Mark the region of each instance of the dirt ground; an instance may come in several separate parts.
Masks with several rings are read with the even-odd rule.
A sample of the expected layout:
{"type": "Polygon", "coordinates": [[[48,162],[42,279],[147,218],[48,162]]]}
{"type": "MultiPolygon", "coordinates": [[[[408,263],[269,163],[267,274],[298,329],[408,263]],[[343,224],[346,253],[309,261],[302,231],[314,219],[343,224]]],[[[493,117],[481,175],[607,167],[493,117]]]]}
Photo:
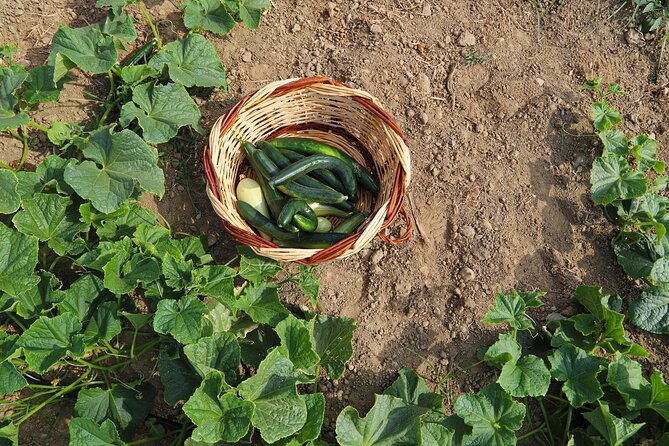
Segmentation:
{"type": "MultiPolygon", "coordinates": [[[[637,293],[618,267],[610,247],[612,229],[588,198],[589,165],[600,149],[590,135],[589,110],[592,97],[577,88],[587,78],[597,75],[622,84],[629,94],[614,101],[623,113],[625,131],[655,134],[665,160],[669,143],[669,56],[660,67],[658,43],[628,28],[623,13],[607,21],[617,2],[604,2],[562,1],[545,18],[539,31],[531,3],[520,0],[463,1],[443,0],[352,0],[346,1],[274,0],[274,8],[266,14],[259,30],[236,29],[225,38],[211,37],[230,73],[230,93],[203,104],[204,126],[211,125],[238,97],[276,79],[322,74],[364,89],[377,96],[408,136],[412,155],[413,178],[407,204],[416,222],[415,236],[407,243],[391,247],[378,240],[356,257],[323,265],[317,269],[322,285],[321,312],[358,319],[354,358],[342,382],[323,388],[330,397],[326,425],[333,427],[335,415],[347,403],[365,412],[373,402],[373,394],[388,386],[399,367],[410,366],[432,379],[431,362],[444,372],[474,362],[476,349],[491,342],[496,329],[479,323],[498,292],[516,289],[547,291],[546,306],[533,314],[541,321],[550,313],[571,313],[570,295],[578,284],[600,284],[608,292],[619,291],[628,304],[637,293]],[[473,44],[490,61],[467,65],[465,44],[473,44]]],[[[201,149],[190,146],[165,146],[169,191],[155,206],[174,227],[208,235],[222,257],[228,256],[234,245],[222,230],[207,200],[202,177],[201,149]]],[[[19,44],[25,64],[41,64],[48,54],[50,39],[60,21],[77,26],[97,20],[102,13],[83,0],[17,1],[0,0],[9,7],[0,8],[0,41],[19,44]]],[[[39,119],[80,120],[86,117],[88,105],[74,100],[88,84],[80,75],[57,105],[40,112],[39,119]]],[[[177,2],[151,0],[147,3],[163,35],[170,39],[184,34],[177,2]]],[[[667,340],[629,327],[634,340],[649,349],[655,366],[669,373],[667,340]]],[[[453,393],[479,389],[494,373],[481,366],[450,382],[453,393]]],[[[0,160],[18,159],[19,147],[0,137],[0,160]]]]}

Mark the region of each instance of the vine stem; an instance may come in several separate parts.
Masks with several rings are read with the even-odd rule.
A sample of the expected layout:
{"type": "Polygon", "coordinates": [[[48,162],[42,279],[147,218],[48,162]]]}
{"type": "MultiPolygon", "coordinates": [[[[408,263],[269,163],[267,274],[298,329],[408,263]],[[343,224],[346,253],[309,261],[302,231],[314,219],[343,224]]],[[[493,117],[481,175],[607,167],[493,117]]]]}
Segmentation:
{"type": "Polygon", "coordinates": [[[570,405],[568,410],[566,426],[563,436],[563,439],[562,444],[567,444],[568,433],[569,433],[571,421],[573,410],[572,406],[570,405]]]}
{"type": "Polygon", "coordinates": [[[20,171],[22,168],[26,160],[29,146],[28,139],[25,128],[23,126],[19,129],[21,130],[19,139],[22,141],[23,145],[22,153],[21,158],[19,162],[19,164],[16,169],[16,171],[20,171]]]}
{"type": "Polygon", "coordinates": [[[29,126],[37,129],[45,133],[50,129],[46,127],[36,123],[34,121],[30,121],[26,124],[29,126]]]}
{"type": "Polygon", "coordinates": [[[141,439],[126,443],[124,445],[129,446],[143,444],[151,442],[165,438],[174,435],[181,431],[171,431],[155,436],[141,439]]]}
{"type": "Polygon", "coordinates": [[[98,122],[98,126],[102,126],[106,120],[113,107],[114,103],[110,103],[115,90],[115,85],[113,73],[110,69],[107,74],[108,74],[109,83],[110,83],[109,87],[109,91],[106,98],[105,102],[107,103],[106,109],[98,122]]]}
{"type": "Polygon", "coordinates": [[[90,374],[90,370],[86,370],[78,379],[49,398],[29,411],[25,416],[16,422],[17,427],[30,417],[39,411],[53,401],[57,399],[63,395],[67,393],[74,388],[90,374]]]}
{"type": "Polygon", "coordinates": [[[318,391],[318,386],[320,375],[320,368],[319,365],[316,369],[315,376],[315,380],[312,389],[312,393],[317,393],[318,391]]]}
{"type": "Polygon", "coordinates": [[[158,48],[162,48],[162,41],[158,32],[150,17],[149,12],[146,7],[143,1],[140,1],[138,4],[140,10],[152,32],[156,41],[158,48]]]}
{"type": "Polygon", "coordinates": [[[544,422],[538,427],[518,437],[517,436],[517,441],[520,441],[531,437],[540,432],[544,432],[544,427],[546,423],[544,422]]]}
{"type": "Polygon", "coordinates": [[[0,162],[0,168],[4,169],[13,170],[10,166],[5,163],[1,161],[0,162]]]}

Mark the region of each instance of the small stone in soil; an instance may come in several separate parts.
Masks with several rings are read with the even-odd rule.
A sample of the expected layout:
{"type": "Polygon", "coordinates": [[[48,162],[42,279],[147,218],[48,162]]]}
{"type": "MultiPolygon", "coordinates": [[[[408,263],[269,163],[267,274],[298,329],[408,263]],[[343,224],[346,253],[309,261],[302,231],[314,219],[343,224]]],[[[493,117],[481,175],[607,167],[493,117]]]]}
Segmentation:
{"type": "Polygon", "coordinates": [[[252,54],[249,52],[245,52],[242,57],[242,61],[247,63],[252,61],[252,54]]]}
{"type": "Polygon", "coordinates": [[[460,232],[462,235],[468,238],[472,238],[476,235],[476,231],[475,230],[472,226],[468,225],[465,225],[461,227],[460,232]]]}
{"type": "Polygon", "coordinates": [[[382,26],[378,24],[374,24],[370,27],[370,31],[375,34],[381,34],[383,31],[382,26]]]}
{"type": "Polygon", "coordinates": [[[475,274],[473,270],[467,267],[464,267],[460,272],[462,279],[466,281],[470,281],[475,279],[475,274]]]}
{"type": "Polygon", "coordinates": [[[458,39],[458,45],[462,47],[471,46],[477,45],[476,44],[476,37],[472,34],[468,32],[464,31],[466,32],[461,33],[458,39]]]}

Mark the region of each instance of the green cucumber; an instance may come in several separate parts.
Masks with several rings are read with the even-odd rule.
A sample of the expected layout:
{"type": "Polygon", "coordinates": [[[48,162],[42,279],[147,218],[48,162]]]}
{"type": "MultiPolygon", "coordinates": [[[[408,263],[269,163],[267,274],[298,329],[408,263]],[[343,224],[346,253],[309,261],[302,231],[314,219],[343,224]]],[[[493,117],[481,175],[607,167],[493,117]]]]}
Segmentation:
{"type": "Polygon", "coordinates": [[[317,220],[317,226],[314,232],[322,233],[326,233],[330,231],[332,228],[332,223],[327,218],[323,217],[318,217],[317,220]]]}
{"type": "Polygon", "coordinates": [[[347,217],[351,216],[351,212],[345,211],[339,208],[329,205],[319,203],[311,202],[308,204],[314,212],[317,217],[329,216],[342,217],[347,217]]]}
{"type": "Polygon", "coordinates": [[[338,225],[334,230],[334,232],[339,233],[351,234],[369,217],[368,213],[360,212],[356,213],[338,225]]]}
{"type": "Polygon", "coordinates": [[[325,248],[347,237],[347,234],[331,233],[315,233],[305,232],[291,233],[283,230],[256,210],[249,204],[238,200],[237,205],[240,214],[245,220],[259,231],[267,234],[271,236],[275,244],[282,247],[303,248],[325,248]]]}
{"type": "Polygon", "coordinates": [[[317,169],[327,169],[335,171],[343,184],[345,191],[349,197],[349,200],[353,201],[356,193],[356,181],[352,171],[347,163],[335,157],[324,155],[311,155],[281,170],[270,178],[269,183],[276,187],[301,177],[317,169]]]}
{"type": "Polygon", "coordinates": [[[144,63],[146,63],[150,57],[151,53],[157,45],[157,40],[153,38],[145,44],[137,48],[130,53],[124,60],[121,65],[121,67],[126,67],[133,66],[137,64],[144,59],[144,63]]]}
{"type": "Polygon", "coordinates": [[[257,180],[261,187],[262,192],[271,214],[274,219],[277,219],[285,204],[285,197],[274,188],[268,184],[267,179],[263,176],[252,155],[258,150],[249,142],[243,142],[242,145],[249,163],[257,176],[257,180]]]}
{"type": "Polygon", "coordinates": [[[309,138],[289,137],[268,140],[268,142],[278,149],[282,149],[291,150],[302,154],[309,155],[319,154],[332,156],[347,162],[361,186],[370,192],[376,195],[380,189],[379,184],[375,177],[359,163],[349,156],[341,151],[329,145],[309,138]]]}
{"type": "MultiPolygon", "coordinates": [[[[334,190],[318,189],[305,186],[292,181],[290,181],[276,188],[286,195],[296,198],[301,198],[307,201],[313,201],[328,204],[332,204],[344,202],[348,197],[334,190]]],[[[275,174],[279,172],[278,168],[264,152],[257,150],[251,155],[258,167],[259,172],[268,180],[275,174]]]]}
{"type": "Polygon", "coordinates": [[[296,214],[293,218],[293,221],[298,228],[303,231],[309,232],[313,232],[317,229],[318,225],[318,220],[312,220],[300,214],[296,214]]]}
{"type": "MultiPolygon", "coordinates": [[[[278,227],[284,227],[288,225],[293,221],[293,217],[299,214],[312,222],[314,229],[317,225],[317,216],[310,206],[303,200],[298,198],[291,198],[285,204],[277,220],[278,227]]],[[[298,223],[298,229],[300,226],[298,223]]]]}
{"type": "MultiPolygon", "coordinates": [[[[325,169],[317,169],[312,172],[311,175],[325,184],[341,192],[345,193],[344,186],[342,183],[334,173],[325,169]]],[[[306,156],[290,150],[281,150],[280,153],[292,163],[296,162],[304,158],[306,156]]],[[[277,151],[272,145],[265,142],[266,145],[277,151]]],[[[288,167],[286,166],[278,166],[281,168],[288,167]]]]}

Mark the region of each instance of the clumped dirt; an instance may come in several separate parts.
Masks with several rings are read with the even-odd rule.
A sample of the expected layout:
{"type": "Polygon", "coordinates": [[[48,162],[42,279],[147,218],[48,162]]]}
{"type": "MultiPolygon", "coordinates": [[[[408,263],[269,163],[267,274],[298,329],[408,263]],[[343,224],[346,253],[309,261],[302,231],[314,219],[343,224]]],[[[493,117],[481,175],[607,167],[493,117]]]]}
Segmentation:
{"type": "MultiPolygon", "coordinates": [[[[547,291],[546,306],[532,314],[541,321],[550,313],[570,314],[570,296],[578,284],[601,284],[607,292],[619,292],[628,304],[638,293],[616,264],[610,245],[612,229],[588,198],[589,166],[599,150],[589,122],[590,96],[577,88],[587,78],[597,76],[622,84],[629,94],[614,101],[623,112],[625,131],[655,134],[665,160],[669,141],[669,57],[660,67],[658,42],[628,27],[622,14],[607,22],[616,2],[603,1],[598,12],[593,2],[562,2],[546,17],[538,34],[536,17],[529,2],[517,0],[470,1],[402,0],[352,1],[276,0],[257,31],[237,28],[225,38],[211,37],[230,73],[230,92],[202,102],[205,127],[212,124],[238,97],[276,79],[323,74],[364,89],[377,96],[407,134],[412,154],[413,179],[407,203],[417,227],[412,240],[393,247],[378,240],[356,257],[318,267],[322,288],[321,312],[352,317],[358,320],[354,359],[341,382],[322,385],[330,399],[326,425],[333,428],[335,414],[348,403],[365,412],[373,402],[373,394],[387,387],[400,367],[414,367],[427,378],[434,378],[431,363],[442,373],[474,362],[476,349],[492,342],[497,329],[479,323],[498,292],[516,289],[547,291]],[[471,42],[490,61],[466,65],[471,42]]],[[[164,147],[170,189],[162,201],[151,204],[176,228],[207,234],[222,258],[231,255],[233,247],[206,200],[200,160],[202,147],[179,143],[164,147]]],[[[101,13],[82,0],[20,1],[0,10],[0,40],[19,44],[22,58],[33,64],[42,63],[48,54],[50,38],[60,21],[78,26],[98,19],[101,13]]],[[[87,83],[81,75],[56,107],[45,108],[39,119],[82,120],[89,114],[89,105],[76,102],[87,83]]],[[[161,32],[169,39],[184,35],[177,1],[147,1],[161,32]]],[[[654,366],[669,373],[666,339],[629,327],[633,339],[649,349],[654,366]]],[[[480,388],[494,373],[481,366],[448,383],[453,395],[480,388]]],[[[0,160],[18,159],[19,147],[0,137],[0,160]]]]}

